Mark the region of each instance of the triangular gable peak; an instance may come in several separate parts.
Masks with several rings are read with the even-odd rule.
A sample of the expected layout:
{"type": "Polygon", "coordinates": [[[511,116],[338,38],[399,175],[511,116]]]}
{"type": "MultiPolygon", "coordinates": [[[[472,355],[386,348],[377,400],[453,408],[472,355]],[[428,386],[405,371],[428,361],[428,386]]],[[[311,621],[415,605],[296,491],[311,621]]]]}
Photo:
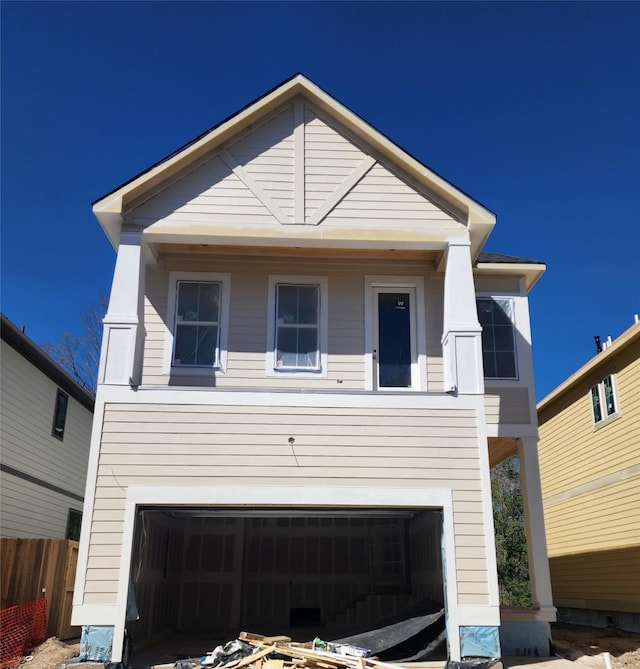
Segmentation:
{"type": "Polygon", "coordinates": [[[279,243],[292,238],[321,239],[334,246],[342,240],[352,245],[367,238],[367,231],[376,232],[381,243],[408,240],[422,245],[446,232],[468,226],[475,252],[479,252],[496,219],[492,214],[399,148],[305,78],[299,74],[209,132],[94,204],[94,211],[115,245],[123,221],[145,227],[146,238],[157,243],[184,241],[206,243],[208,235],[238,243],[279,243]]]}

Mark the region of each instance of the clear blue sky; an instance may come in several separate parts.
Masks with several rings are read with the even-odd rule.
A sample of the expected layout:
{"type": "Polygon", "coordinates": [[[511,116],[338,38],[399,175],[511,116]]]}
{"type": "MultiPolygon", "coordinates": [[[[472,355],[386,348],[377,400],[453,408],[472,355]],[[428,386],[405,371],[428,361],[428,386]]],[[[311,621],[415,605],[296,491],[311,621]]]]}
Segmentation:
{"type": "Polygon", "coordinates": [[[91,212],[89,204],[299,70],[409,152],[497,214],[498,222],[486,250],[544,260],[549,268],[531,294],[537,397],[542,397],[594,354],[593,335],[616,337],[631,324],[640,305],[640,2],[495,3],[433,2],[160,2],[1,2],[2,98],[2,311],[38,343],[57,340],[62,331],[80,331],[79,315],[108,290],[116,256],[91,212]]]}

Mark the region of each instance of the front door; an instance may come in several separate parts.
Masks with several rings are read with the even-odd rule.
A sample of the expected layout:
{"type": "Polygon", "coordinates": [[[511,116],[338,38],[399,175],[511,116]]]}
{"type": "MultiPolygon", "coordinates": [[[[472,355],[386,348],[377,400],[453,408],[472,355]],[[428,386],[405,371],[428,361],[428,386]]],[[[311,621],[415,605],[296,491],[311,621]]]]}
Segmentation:
{"type": "Polygon", "coordinates": [[[375,287],[374,291],[374,349],[373,353],[374,369],[374,378],[377,389],[410,389],[415,383],[416,364],[415,307],[415,289],[409,288],[375,287]]]}

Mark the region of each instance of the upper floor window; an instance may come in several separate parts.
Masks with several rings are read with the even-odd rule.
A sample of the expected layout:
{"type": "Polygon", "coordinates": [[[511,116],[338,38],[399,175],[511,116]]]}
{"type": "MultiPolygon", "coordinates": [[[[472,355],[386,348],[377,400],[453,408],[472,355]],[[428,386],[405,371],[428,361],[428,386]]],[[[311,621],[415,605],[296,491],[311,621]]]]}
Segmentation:
{"type": "Polygon", "coordinates": [[[226,361],[226,344],[227,336],[229,279],[228,275],[201,273],[171,273],[170,281],[168,322],[172,324],[171,340],[169,349],[170,361],[169,367],[174,371],[179,370],[194,371],[200,369],[208,370],[213,369],[222,370],[226,361]]]}
{"type": "Polygon", "coordinates": [[[177,281],[177,302],[174,341],[174,348],[172,364],[178,366],[201,366],[214,367],[219,365],[220,307],[221,284],[216,282],[177,281]]]}
{"type": "Polygon", "coordinates": [[[64,436],[68,403],[68,397],[65,393],[58,389],[57,391],[53,418],[52,435],[62,441],[64,436]]]}
{"type": "Polygon", "coordinates": [[[482,344],[484,371],[485,378],[498,379],[517,379],[518,375],[516,353],[514,319],[514,304],[511,298],[503,298],[483,297],[477,299],[477,308],[479,321],[482,328],[482,344]]]}
{"type": "Polygon", "coordinates": [[[275,373],[326,372],[326,349],[327,327],[326,302],[327,284],[326,278],[302,277],[270,277],[269,288],[269,341],[267,355],[267,373],[275,373]]]}
{"type": "Polygon", "coordinates": [[[591,399],[593,418],[595,424],[602,422],[617,412],[617,408],[614,389],[613,379],[612,375],[608,375],[602,381],[591,388],[591,399]]]}

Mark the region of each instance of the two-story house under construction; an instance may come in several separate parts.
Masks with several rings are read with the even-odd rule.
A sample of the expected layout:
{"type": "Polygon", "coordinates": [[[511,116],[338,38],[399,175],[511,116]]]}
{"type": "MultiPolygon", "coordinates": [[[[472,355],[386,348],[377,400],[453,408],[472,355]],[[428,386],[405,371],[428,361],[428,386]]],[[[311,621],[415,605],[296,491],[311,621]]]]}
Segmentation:
{"type": "Polygon", "coordinates": [[[303,76],[297,75],[96,202],[93,211],[118,252],[104,333],[73,616],[74,624],[113,627],[113,661],[120,659],[130,583],[141,618],[133,624],[137,640],[169,630],[200,630],[222,640],[239,631],[317,633],[331,639],[422,598],[439,603],[445,611],[448,657],[499,656],[498,628],[515,633],[502,637],[503,652],[514,654],[510,639],[543,655],[548,650],[549,622],[554,620],[545,544],[537,456],[537,431],[527,292],[545,269],[540,263],[482,252],[496,216],[386,138],[303,76]],[[517,451],[520,455],[525,498],[533,607],[524,611],[500,611],[489,477],[491,464],[517,451]]]}

